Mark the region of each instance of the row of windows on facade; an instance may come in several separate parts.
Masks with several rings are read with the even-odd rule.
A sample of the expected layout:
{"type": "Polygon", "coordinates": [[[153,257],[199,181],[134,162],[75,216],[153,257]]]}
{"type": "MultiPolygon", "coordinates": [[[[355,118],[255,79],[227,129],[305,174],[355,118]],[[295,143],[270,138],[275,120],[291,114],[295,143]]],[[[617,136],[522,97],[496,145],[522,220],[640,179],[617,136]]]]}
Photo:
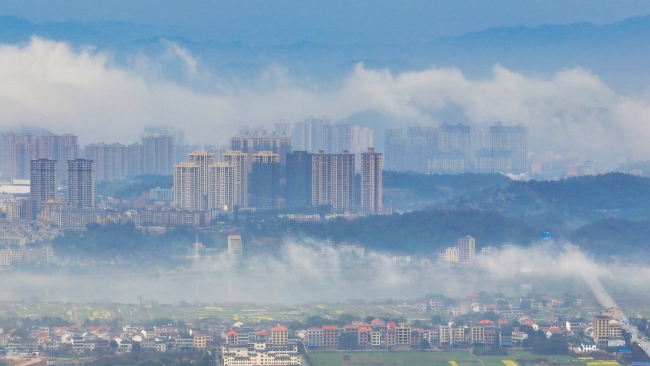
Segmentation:
{"type": "MultiPolygon", "coordinates": [[[[345,152],[338,154],[295,152],[286,154],[283,165],[280,154],[265,151],[249,154],[240,151],[229,151],[223,154],[221,161],[216,162],[213,154],[203,151],[198,151],[188,155],[188,161],[174,166],[174,202],[176,207],[198,210],[216,208],[228,211],[236,207],[276,208],[281,206],[298,207],[310,207],[328,205],[335,211],[349,211],[355,208],[355,155],[345,152]]],[[[382,207],[382,157],[371,148],[361,156],[361,186],[360,209],[364,212],[380,212],[382,207]]]]}
{"type": "Polygon", "coordinates": [[[463,124],[452,125],[445,123],[438,127],[409,127],[404,135],[402,128],[392,128],[385,131],[384,147],[386,156],[386,169],[398,171],[412,171],[426,173],[453,173],[468,172],[525,173],[529,170],[528,157],[528,128],[522,125],[510,126],[505,126],[500,123],[487,129],[475,129],[463,124]]]}
{"type": "MultiPolygon", "coordinates": [[[[20,203],[29,206],[31,205],[35,215],[41,210],[43,203],[50,201],[57,201],[58,197],[58,161],[51,159],[38,159],[30,161],[30,200],[24,200],[20,203]]],[[[77,159],[73,160],[68,160],[66,172],[67,180],[67,202],[73,209],[83,209],[95,206],[95,193],[93,177],[93,161],[84,159],[77,159]]],[[[26,207],[24,207],[27,213],[30,210],[26,207]]]]}
{"type": "MultiPolygon", "coordinates": [[[[85,146],[85,155],[86,159],[95,161],[95,180],[100,181],[144,174],[171,175],[177,148],[174,144],[174,137],[164,135],[160,136],[142,136],[142,142],[129,145],[96,143],[85,146]]],[[[70,134],[60,135],[45,135],[41,136],[25,133],[20,134],[12,133],[3,133],[0,140],[0,172],[3,178],[18,179],[28,179],[30,175],[30,161],[43,158],[61,161],[75,160],[79,158],[79,152],[78,137],[70,134]]],[[[57,179],[64,182],[67,177],[65,170],[60,170],[57,179]]]]}

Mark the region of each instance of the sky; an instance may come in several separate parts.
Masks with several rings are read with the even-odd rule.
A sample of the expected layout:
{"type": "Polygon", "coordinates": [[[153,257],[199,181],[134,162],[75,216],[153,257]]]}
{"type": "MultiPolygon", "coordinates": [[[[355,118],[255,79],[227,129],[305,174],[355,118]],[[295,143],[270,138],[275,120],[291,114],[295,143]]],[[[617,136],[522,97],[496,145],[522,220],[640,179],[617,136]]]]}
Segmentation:
{"type": "Polygon", "coordinates": [[[62,0],[54,2],[47,0],[5,0],[0,3],[0,14],[14,16],[38,23],[69,21],[94,22],[115,21],[166,27],[183,36],[196,40],[240,41],[252,44],[282,44],[306,41],[333,43],[384,42],[394,43],[427,41],[440,36],[456,36],[493,27],[524,25],[532,27],[544,24],[560,24],[591,22],[601,25],[632,17],[650,14],[650,2],[638,0],[617,1],[599,0],[580,0],[566,1],[532,0],[528,1],[508,0],[475,1],[465,0],[414,0],[410,1],[398,0],[340,0],[318,1],[284,0],[271,1],[253,0],[226,1],[220,0],[195,0],[191,1],[163,0],[62,0]]]}
{"type": "MultiPolygon", "coordinates": [[[[28,43],[0,45],[0,127],[7,129],[23,125],[43,127],[55,133],[79,134],[81,145],[97,142],[136,143],[146,124],[165,124],[184,128],[188,142],[204,144],[225,144],[241,125],[271,125],[279,119],[294,123],[309,115],[328,116],[336,121],[362,111],[375,110],[396,123],[434,125],[444,122],[438,118],[447,110],[458,110],[469,124],[486,128],[498,121],[508,124],[529,125],[531,157],[566,156],[595,159],[604,167],[612,168],[628,159],[647,160],[650,155],[650,92],[629,96],[619,94],[586,67],[572,66],[541,75],[520,72],[495,64],[487,78],[473,79],[457,67],[432,67],[397,72],[369,67],[361,63],[352,66],[331,88],[293,77],[287,65],[270,62],[252,82],[224,83],[221,75],[213,73],[203,59],[173,41],[166,41],[166,51],[160,55],[133,54],[127,64],[116,63],[110,51],[91,47],[81,48],[57,41],[35,37],[28,43]],[[161,70],[174,59],[184,82],[167,78],[161,70]],[[210,88],[195,87],[209,82],[210,88]]],[[[326,3],[287,1],[190,2],[152,1],[63,1],[11,0],[0,2],[0,12],[37,22],[58,21],[125,21],[174,27],[199,35],[202,29],[227,30],[225,38],[254,42],[280,42],[310,38],[340,42],[369,41],[420,41],[447,34],[452,35],[492,26],[589,21],[601,24],[650,13],[650,1],[536,1],[520,2],[500,0],[486,2],[450,1],[413,1],[409,2],[383,1],[331,1],[326,3]]],[[[375,131],[379,140],[383,132],[375,131]]]]}

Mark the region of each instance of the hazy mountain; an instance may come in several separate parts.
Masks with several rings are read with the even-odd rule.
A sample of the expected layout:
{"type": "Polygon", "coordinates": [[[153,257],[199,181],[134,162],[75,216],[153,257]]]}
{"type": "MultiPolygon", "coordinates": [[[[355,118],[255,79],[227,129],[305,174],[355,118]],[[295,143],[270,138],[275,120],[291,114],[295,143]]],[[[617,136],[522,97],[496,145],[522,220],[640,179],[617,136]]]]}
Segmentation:
{"type": "Polygon", "coordinates": [[[128,62],[136,54],[141,53],[155,58],[163,55],[170,40],[187,49],[200,60],[201,65],[218,74],[242,80],[257,76],[269,65],[275,63],[287,68],[290,74],[300,79],[331,83],[348,74],[356,63],[361,62],[371,68],[386,68],[395,72],[423,69],[433,65],[459,68],[472,77],[481,78],[490,74],[493,66],[498,63],[514,71],[537,74],[549,74],[560,69],[578,66],[590,69],[615,89],[626,92],[644,90],[650,81],[650,75],[647,71],[646,58],[650,51],[650,16],[638,17],[603,26],[586,23],[562,25],[544,25],[533,28],[523,26],[492,28],[455,37],[442,37],[423,43],[361,43],[355,44],[302,42],[289,45],[270,44],[263,46],[254,46],[241,42],[196,41],[179,35],[186,33],[182,28],[133,24],[122,22],[53,22],[38,24],[4,15],[0,20],[0,43],[26,42],[33,35],[71,43],[78,46],[96,45],[99,50],[108,50],[114,54],[117,62],[128,62]]]}

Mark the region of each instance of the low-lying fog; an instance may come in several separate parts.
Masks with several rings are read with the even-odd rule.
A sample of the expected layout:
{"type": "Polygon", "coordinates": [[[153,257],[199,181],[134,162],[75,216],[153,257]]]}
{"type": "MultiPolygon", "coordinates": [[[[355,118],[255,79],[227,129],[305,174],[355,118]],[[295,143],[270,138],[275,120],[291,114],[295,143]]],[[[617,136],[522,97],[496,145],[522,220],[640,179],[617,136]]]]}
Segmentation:
{"type": "Polygon", "coordinates": [[[506,247],[497,255],[471,267],[454,267],[438,259],[436,253],[432,254],[430,264],[421,262],[421,257],[411,257],[411,264],[394,264],[392,256],[367,251],[364,258],[358,258],[329,246],[286,243],[280,256],[223,256],[215,259],[195,261],[190,270],[127,270],[119,266],[105,267],[85,267],[82,274],[73,274],[71,268],[61,268],[53,274],[29,274],[24,271],[0,271],[0,300],[26,300],[83,302],[102,301],[136,303],[139,298],[171,304],[183,300],[192,302],[211,303],[245,302],[266,303],[342,302],[349,299],[361,299],[368,301],[388,299],[415,299],[428,293],[442,293],[449,297],[465,297],[468,293],[477,291],[500,292],[509,295],[524,295],[534,290],[559,295],[574,288],[580,275],[599,275],[609,283],[644,284],[650,277],[650,267],[627,266],[621,263],[601,263],[588,258],[573,246],[546,241],[528,248],[506,247]]]}

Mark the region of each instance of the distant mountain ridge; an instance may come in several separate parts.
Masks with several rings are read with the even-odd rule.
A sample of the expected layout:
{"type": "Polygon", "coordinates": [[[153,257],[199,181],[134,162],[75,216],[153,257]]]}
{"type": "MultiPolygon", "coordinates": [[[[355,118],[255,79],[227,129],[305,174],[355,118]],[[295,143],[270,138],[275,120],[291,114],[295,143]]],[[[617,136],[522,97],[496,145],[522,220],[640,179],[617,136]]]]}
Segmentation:
{"type": "Polygon", "coordinates": [[[0,43],[25,43],[34,35],[59,41],[66,41],[76,46],[92,45],[113,52],[119,62],[138,52],[150,55],[160,54],[165,42],[172,41],[191,51],[207,68],[216,72],[234,73],[236,77],[257,77],[262,69],[273,63],[281,64],[299,77],[309,76],[321,82],[343,77],[351,71],[352,65],[362,61],[371,68],[387,68],[395,72],[424,69],[434,65],[446,67],[458,67],[471,77],[482,78],[490,75],[493,66],[498,63],[514,71],[537,74],[550,74],[567,67],[582,67],[590,69],[608,84],[619,90],[633,92],[644,91],[650,83],[650,75],[646,60],[650,50],[650,16],[637,17],[602,26],[586,23],[562,25],[543,25],[532,28],[524,26],[492,28],[455,37],[440,37],[424,43],[389,44],[385,43],[329,44],[302,42],[286,45],[272,44],[261,46],[254,46],[241,42],[220,42],[217,35],[205,35],[206,41],[184,37],[182,28],[139,25],[121,22],[104,22],[90,23],[70,22],[37,24],[9,16],[0,16],[0,43]]]}

